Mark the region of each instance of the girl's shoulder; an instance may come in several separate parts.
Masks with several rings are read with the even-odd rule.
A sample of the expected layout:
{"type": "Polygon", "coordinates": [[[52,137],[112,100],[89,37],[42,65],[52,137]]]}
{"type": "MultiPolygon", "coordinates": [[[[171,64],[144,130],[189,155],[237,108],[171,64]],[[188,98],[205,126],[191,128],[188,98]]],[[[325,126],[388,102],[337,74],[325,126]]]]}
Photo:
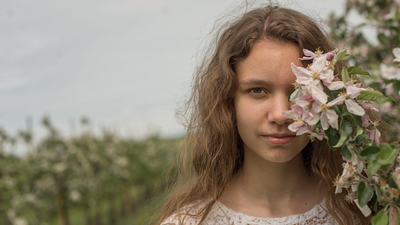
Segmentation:
{"type": "Polygon", "coordinates": [[[201,220],[202,215],[201,210],[205,207],[205,203],[204,202],[196,201],[196,202],[189,204],[185,206],[162,222],[160,225],[197,225],[201,220]]]}

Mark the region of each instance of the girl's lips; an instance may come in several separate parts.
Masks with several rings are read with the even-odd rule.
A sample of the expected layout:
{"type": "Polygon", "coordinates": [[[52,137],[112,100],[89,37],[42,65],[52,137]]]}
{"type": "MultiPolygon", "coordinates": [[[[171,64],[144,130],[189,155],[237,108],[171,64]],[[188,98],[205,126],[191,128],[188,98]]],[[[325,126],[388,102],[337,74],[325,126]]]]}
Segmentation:
{"type": "Polygon", "coordinates": [[[272,144],[279,145],[283,145],[288,143],[292,141],[296,136],[277,136],[265,135],[267,136],[263,136],[266,140],[272,144]]]}

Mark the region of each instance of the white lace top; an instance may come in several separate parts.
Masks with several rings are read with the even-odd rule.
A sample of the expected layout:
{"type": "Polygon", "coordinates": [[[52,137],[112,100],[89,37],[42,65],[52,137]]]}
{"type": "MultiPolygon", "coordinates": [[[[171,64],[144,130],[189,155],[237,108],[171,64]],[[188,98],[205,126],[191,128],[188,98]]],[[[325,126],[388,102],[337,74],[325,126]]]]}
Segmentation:
{"type": "MultiPolygon", "coordinates": [[[[313,208],[306,212],[301,214],[284,217],[274,218],[262,218],[250,216],[233,210],[227,207],[218,201],[212,208],[210,212],[206,218],[200,225],[267,225],[337,225],[336,221],[318,204],[313,208]]],[[[161,225],[197,225],[201,218],[195,218],[187,216],[183,223],[179,223],[178,214],[174,214],[163,222],[161,225]]]]}

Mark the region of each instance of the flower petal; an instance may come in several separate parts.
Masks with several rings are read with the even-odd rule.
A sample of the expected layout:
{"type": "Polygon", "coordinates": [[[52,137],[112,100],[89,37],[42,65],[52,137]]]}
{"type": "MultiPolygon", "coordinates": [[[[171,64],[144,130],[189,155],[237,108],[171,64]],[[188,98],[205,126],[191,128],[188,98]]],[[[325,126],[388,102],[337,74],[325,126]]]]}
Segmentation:
{"type": "Polygon", "coordinates": [[[291,66],[293,72],[297,79],[296,80],[297,83],[300,84],[305,85],[309,85],[313,79],[312,74],[311,76],[311,71],[305,68],[296,66],[292,63],[291,66]]]}
{"type": "Polygon", "coordinates": [[[286,110],[288,111],[284,111],[282,114],[283,116],[290,119],[295,120],[299,118],[298,114],[292,110],[286,110]]]}
{"type": "Polygon", "coordinates": [[[329,90],[336,90],[340,89],[344,87],[344,83],[341,81],[333,81],[335,82],[331,82],[331,84],[327,86],[329,90]]]}
{"type": "Polygon", "coordinates": [[[295,102],[295,100],[303,95],[302,90],[303,89],[299,88],[295,90],[290,96],[290,102],[295,102]]]}
{"type": "Polygon", "coordinates": [[[325,66],[326,68],[326,54],[325,57],[319,57],[315,59],[314,60],[313,64],[310,66],[310,70],[317,72],[321,72],[324,68],[325,66]]]}
{"type": "Polygon", "coordinates": [[[327,102],[327,98],[328,98],[327,94],[324,93],[323,88],[322,90],[319,86],[313,85],[311,85],[310,88],[310,92],[313,98],[314,99],[321,103],[325,103],[327,102]]]}
{"type": "Polygon", "coordinates": [[[324,129],[322,130],[327,130],[329,128],[328,117],[327,119],[327,114],[326,112],[322,112],[321,115],[320,119],[322,128],[324,129]]]}
{"type": "Polygon", "coordinates": [[[340,96],[338,97],[327,104],[328,107],[331,107],[335,105],[343,105],[344,102],[346,98],[345,96],[340,96]]]}
{"type": "Polygon", "coordinates": [[[304,122],[302,121],[298,122],[295,122],[289,125],[288,128],[290,131],[295,133],[299,131],[300,129],[304,124],[304,122]]]}
{"type": "Polygon", "coordinates": [[[348,111],[351,113],[355,115],[363,116],[365,113],[364,109],[356,102],[354,100],[350,99],[346,99],[345,101],[345,105],[346,105],[348,111]]]}
{"type": "Polygon", "coordinates": [[[326,115],[327,113],[327,118],[328,122],[331,126],[332,127],[337,130],[339,129],[338,126],[338,116],[334,110],[330,109],[328,111],[327,109],[326,115]]]}

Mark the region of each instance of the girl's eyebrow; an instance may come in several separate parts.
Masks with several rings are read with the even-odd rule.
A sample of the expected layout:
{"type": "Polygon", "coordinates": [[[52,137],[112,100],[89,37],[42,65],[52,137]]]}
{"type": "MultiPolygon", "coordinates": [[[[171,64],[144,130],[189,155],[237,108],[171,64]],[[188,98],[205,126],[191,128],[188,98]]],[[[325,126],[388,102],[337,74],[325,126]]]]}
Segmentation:
{"type": "Polygon", "coordinates": [[[239,85],[254,85],[267,86],[271,86],[272,84],[273,83],[264,80],[254,79],[246,79],[248,80],[243,80],[239,82],[239,85]]]}

